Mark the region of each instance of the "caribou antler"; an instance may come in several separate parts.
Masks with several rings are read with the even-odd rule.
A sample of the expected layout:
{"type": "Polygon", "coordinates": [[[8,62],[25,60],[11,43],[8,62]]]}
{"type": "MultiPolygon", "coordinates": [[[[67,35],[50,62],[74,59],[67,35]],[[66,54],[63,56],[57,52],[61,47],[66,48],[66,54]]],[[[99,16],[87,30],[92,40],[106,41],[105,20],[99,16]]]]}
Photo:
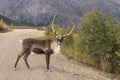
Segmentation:
{"type": "Polygon", "coordinates": [[[53,33],[54,33],[58,36],[60,36],[54,28],[54,26],[53,28],[54,24],[55,18],[59,15],[56,13],[53,18],[52,23],[52,29],[53,33]]]}
{"type": "Polygon", "coordinates": [[[75,17],[73,21],[71,21],[71,22],[73,26],[71,30],[68,34],[63,35],[63,36],[58,34],[56,30],[55,30],[53,26],[54,26],[54,24],[55,18],[59,15],[56,13],[53,18],[52,23],[52,29],[53,33],[55,33],[57,37],[61,37],[59,36],[65,37],[71,34],[72,34],[72,33],[75,28],[75,17]]]}
{"type": "Polygon", "coordinates": [[[71,21],[71,22],[73,26],[71,30],[68,34],[63,35],[63,37],[65,37],[71,34],[72,34],[72,33],[75,28],[75,17],[73,21],[71,21]]]}

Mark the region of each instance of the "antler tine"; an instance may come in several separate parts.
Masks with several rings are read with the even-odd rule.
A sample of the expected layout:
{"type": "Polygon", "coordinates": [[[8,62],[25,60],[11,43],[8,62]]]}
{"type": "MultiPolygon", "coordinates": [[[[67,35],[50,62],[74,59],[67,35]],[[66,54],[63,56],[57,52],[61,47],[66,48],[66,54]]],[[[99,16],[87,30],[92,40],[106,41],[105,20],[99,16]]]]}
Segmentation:
{"type": "Polygon", "coordinates": [[[52,29],[53,33],[55,33],[58,37],[59,35],[56,30],[55,30],[53,26],[54,26],[54,23],[55,19],[58,15],[58,13],[55,13],[55,14],[52,21],[52,29]]]}
{"type": "Polygon", "coordinates": [[[71,30],[68,34],[63,35],[63,37],[65,37],[71,34],[72,34],[72,33],[75,28],[75,23],[76,19],[74,17],[73,21],[69,21],[71,22],[73,26],[71,30]]]}

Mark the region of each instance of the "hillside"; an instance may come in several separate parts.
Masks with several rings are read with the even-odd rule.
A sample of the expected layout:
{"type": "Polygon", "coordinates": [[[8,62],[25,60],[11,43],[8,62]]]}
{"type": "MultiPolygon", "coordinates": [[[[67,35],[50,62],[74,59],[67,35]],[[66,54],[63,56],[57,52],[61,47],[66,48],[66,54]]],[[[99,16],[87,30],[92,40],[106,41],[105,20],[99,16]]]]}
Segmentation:
{"type": "Polygon", "coordinates": [[[75,16],[77,19],[77,23],[78,25],[80,21],[83,14],[87,12],[88,11],[95,9],[99,9],[105,13],[111,12],[114,16],[120,19],[120,7],[119,0],[87,0],[4,0],[0,0],[0,10],[4,15],[5,16],[10,18],[11,19],[16,21],[16,20],[21,22],[22,23],[32,25],[38,26],[39,25],[43,26],[49,25],[55,12],[57,12],[61,15],[57,21],[57,23],[62,24],[66,23],[69,20],[75,16]]]}
{"type": "Polygon", "coordinates": [[[16,21],[14,21],[6,17],[1,14],[0,15],[0,20],[1,20],[5,23],[9,25],[14,24],[14,25],[18,25],[23,24],[16,21]]]}

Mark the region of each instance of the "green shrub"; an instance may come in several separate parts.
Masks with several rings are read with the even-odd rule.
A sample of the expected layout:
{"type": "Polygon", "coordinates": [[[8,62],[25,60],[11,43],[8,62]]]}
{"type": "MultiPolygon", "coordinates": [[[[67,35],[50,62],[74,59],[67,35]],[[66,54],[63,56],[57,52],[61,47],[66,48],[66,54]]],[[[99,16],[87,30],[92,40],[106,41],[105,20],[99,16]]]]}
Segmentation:
{"type": "Polygon", "coordinates": [[[74,44],[73,35],[72,34],[68,36],[64,39],[64,40],[62,44],[62,52],[65,56],[66,55],[70,58],[74,58],[74,50],[75,52],[74,48],[74,44]]]}
{"type": "Polygon", "coordinates": [[[90,12],[84,15],[84,16],[81,23],[80,30],[80,36],[81,36],[80,40],[80,44],[82,47],[81,51],[82,49],[83,51],[81,52],[88,53],[92,56],[93,56],[93,57],[96,62],[95,61],[96,67],[97,67],[105,71],[110,72],[116,73],[120,73],[120,66],[119,68],[120,58],[115,54],[114,53],[114,52],[119,50],[120,48],[120,28],[117,20],[110,15],[106,16],[104,16],[104,14],[99,11],[94,11],[90,12]]]}
{"type": "MultiPolygon", "coordinates": [[[[69,36],[68,35],[64,41],[63,40],[62,47],[62,53],[70,58],[74,59],[83,63],[91,65],[96,67],[104,71],[119,74],[120,72],[120,53],[117,52],[120,52],[120,27],[118,21],[109,14],[107,16],[102,13],[103,12],[98,11],[94,10],[96,11],[88,12],[87,15],[86,13],[82,19],[82,23],[81,21],[79,32],[74,33],[69,36]]],[[[60,28],[56,25],[55,24],[55,29],[57,30],[59,34],[65,34],[69,32],[70,28],[60,28]]],[[[51,30],[51,26],[49,27],[48,28],[47,35],[54,35],[51,30]]]]}

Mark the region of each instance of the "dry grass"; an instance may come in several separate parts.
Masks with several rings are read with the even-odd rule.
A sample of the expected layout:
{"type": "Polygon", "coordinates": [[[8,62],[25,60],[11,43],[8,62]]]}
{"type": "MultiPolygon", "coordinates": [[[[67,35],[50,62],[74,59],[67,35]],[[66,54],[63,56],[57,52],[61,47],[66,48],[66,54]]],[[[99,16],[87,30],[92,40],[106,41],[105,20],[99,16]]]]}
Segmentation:
{"type": "Polygon", "coordinates": [[[11,28],[7,25],[4,23],[0,21],[0,32],[6,32],[11,31],[11,28]]]}
{"type": "Polygon", "coordinates": [[[11,25],[11,28],[14,29],[33,29],[42,30],[46,30],[48,29],[44,26],[36,26],[38,27],[32,26],[23,25],[19,26],[11,25]]]}

